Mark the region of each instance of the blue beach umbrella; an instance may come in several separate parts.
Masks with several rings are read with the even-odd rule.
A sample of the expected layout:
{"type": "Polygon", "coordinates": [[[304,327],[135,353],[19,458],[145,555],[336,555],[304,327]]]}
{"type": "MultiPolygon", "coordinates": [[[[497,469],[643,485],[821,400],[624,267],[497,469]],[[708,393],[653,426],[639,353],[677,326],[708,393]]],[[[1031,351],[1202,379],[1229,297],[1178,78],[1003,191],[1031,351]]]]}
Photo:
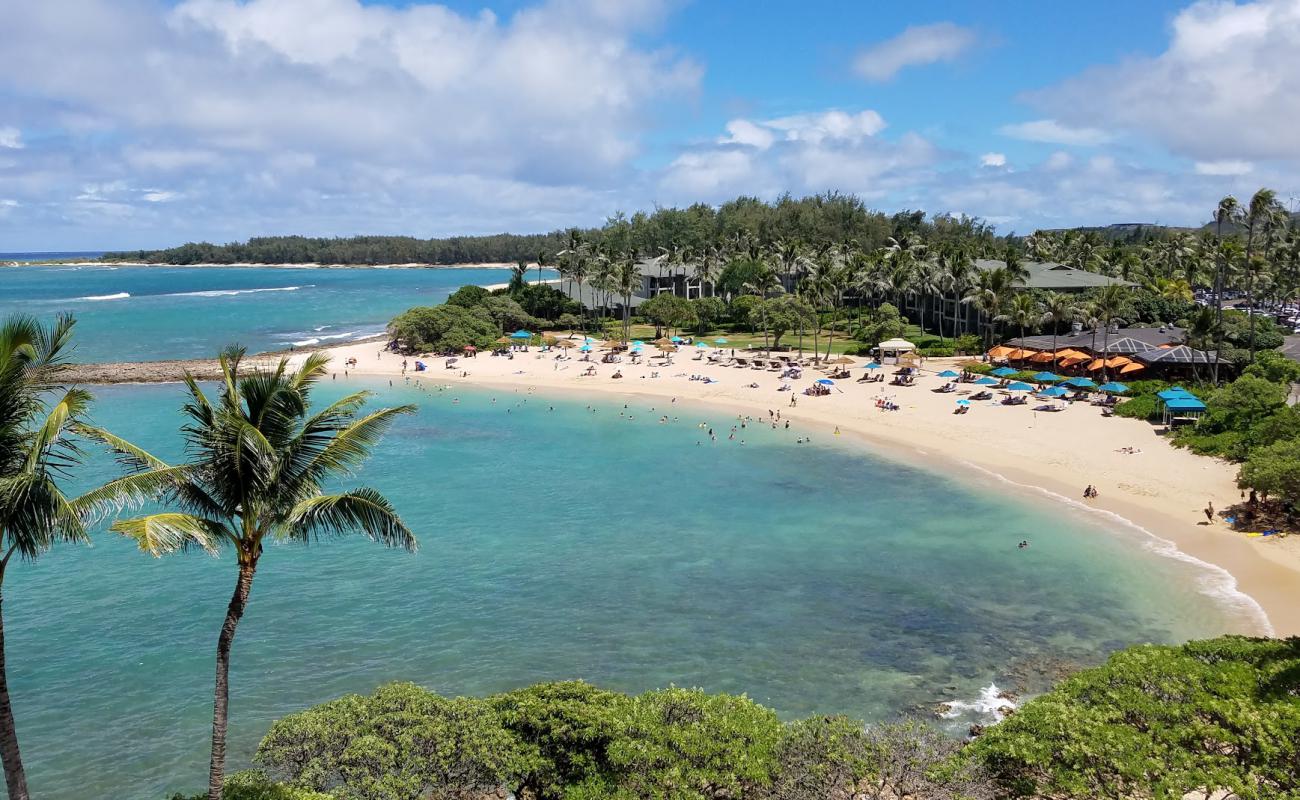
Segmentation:
{"type": "Polygon", "coordinates": [[[707,344],[703,342],[697,342],[696,345],[697,349],[707,349],[707,344]]]}
{"type": "Polygon", "coordinates": [[[967,399],[960,399],[956,401],[958,406],[969,406],[972,402],[967,399]]]}
{"type": "Polygon", "coordinates": [[[1036,373],[1033,377],[1034,381],[1048,383],[1054,383],[1062,380],[1063,377],[1051,372],[1044,371],[1036,373]]]}
{"type": "Polygon", "coordinates": [[[1050,397],[1061,397],[1067,395],[1069,391],[1062,387],[1058,386],[1046,389],[1040,393],[1041,396],[1050,397]]]}
{"type": "Polygon", "coordinates": [[[817,382],[818,384],[827,385],[833,385],[834,381],[830,379],[818,379],[817,382]]]}
{"type": "Polygon", "coordinates": [[[714,343],[720,345],[729,343],[727,339],[723,337],[719,337],[714,340],[714,343]]]}
{"type": "Polygon", "coordinates": [[[1033,387],[1031,385],[1021,382],[1015,382],[1006,387],[1009,391],[1033,391],[1033,387]]]}
{"type": "Polygon", "coordinates": [[[946,370],[937,374],[940,377],[949,378],[953,378],[960,377],[958,373],[952,370],[946,370]]]}
{"type": "Polygon", "coordinates": [[[991,371],[991,375],[998,377],[1006,377],[1012,375],[1017,374],[1018,370],[1008,367],[1001,367],[991,371]]]}
{"type": "Polygon", "coordinates": [[[534,335],[533,333],[520,329],[510,335],[510,338],[515,339],[531,339],[534,335]]]}
{"type": "Polygon", "coordinates": [[[864,368],[873,370],[882,368],[882,365],[876,362],[871,362],[863,366],[864,368]]]}
{"type": "Polygon", "coordinates": [[[640,347],[644,345],[644,342],[640,340],[634,340],[632,343],[633,346],[640,347]]]}
{"type": "Polygon", "coordinates": [[[680,343],[684,340],[679,336],[672,336],[670,339],[671,342],[676,343],[680,343]]]}
{"type": "Polygon", "coordinates": [[[996,386],[999,382],[995,379],[988,377],[984,377],[976,380],[974,384],[981,386],[996,386]]]}
{"type": "Polygon", "coordinates": [[[1127,385],[1117,382],[1109,382],[1098,387],[1100,391],[1119,394],[1126,393],[1128,389],[1127,385]]]}
{"type": "Polygon", "coordinates": [[[1097,386],[1096,382],[1089,378],[1085,377],[1073,377],[1064,381],[1064,383],[1073,386],[1080,388],[1094,388],[1097,386]]]}
{"type": "Polygon", "coordinates": [[[590,345],[584,344],[579,348],[580,352],[589,352],[593,349],[590,345]]]}

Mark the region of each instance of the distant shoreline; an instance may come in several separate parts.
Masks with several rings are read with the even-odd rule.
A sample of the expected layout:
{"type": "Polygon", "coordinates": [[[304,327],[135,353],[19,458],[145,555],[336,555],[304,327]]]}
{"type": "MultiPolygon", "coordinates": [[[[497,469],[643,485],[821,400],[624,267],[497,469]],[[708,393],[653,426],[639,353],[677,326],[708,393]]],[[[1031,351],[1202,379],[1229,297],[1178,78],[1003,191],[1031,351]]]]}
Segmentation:
{"type": "MultiPolygon", "coordinates": [[[[392,264],[339,264],[310,262],[298,263],[260,263],[252,262],[179,264],[127,261],[74,261],[52,260],[30,262],[6,261],[0,263],[0,267],[11,268],[60,266],[65,267],[136,267],[159,268],[262,268],[305,269],[505,269],[514,267],[517,263],[507,262],[496,262],[453,264],[412,263],[392,264]]],[[[536,270],[536,263],[531,263],[528,268],[536,270]]]]}

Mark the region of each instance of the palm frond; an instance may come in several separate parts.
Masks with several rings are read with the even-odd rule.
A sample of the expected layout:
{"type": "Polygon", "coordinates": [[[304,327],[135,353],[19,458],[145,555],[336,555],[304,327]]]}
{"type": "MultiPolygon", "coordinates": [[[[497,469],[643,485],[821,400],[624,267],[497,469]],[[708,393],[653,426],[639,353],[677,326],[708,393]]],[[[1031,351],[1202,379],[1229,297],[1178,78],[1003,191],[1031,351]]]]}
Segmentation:
{"type": "Polygon", "coordinates": [[[140,549],[156,557],[196,547],[200,547],[211,554],[216,554],[222,542],[234,539],[229,530],[219,522],[183,513],[165,512],[142,517],[116,521],[110,529],[136,541],[140,549]]]}
{"type": "Polygon", "coordinates": [[[41,472],[26,472],[0,478],[0,528],[3,532],[5,549],[13,548],[24,559],[33,558],[49,549],[53,543],[60,541],[85,541],[87,537],[82,520],[49,474],[41,472]]]}
{"type": "Polygon", "coordinates": [[[76,433],[101,443],[108,447],[116,454],[118,461],[128,468],[138,472],[149,470],[158,470],[167,469],[171,466],[142,448],[100,427],[78,423],[73,427],[76,433]]]}
{"type": "Polygon", "coordinates": [[[304,542],[326,536],[340,536],[358,532],[377,542],[389,547],[398,547],[414,552],[418,545],[414,535],[400,518],[387,499],[373,489],[361,488],[342,494],[316,496],[300,502],[289,515],[284,526],[275,532],[278,536],[304,542]]]}
{"type": "Polygon", "coordinates": [[[51,409],[44,422],[35,432],[28,449],[25,469],[29,471],[34,471],[43,467],[56,469],[67,464],[54,463],[54,451],[76,420],[88,408],[92,398],[87,391],[79,389],[70,389],[64,395],[51,409]]]}
{"type": "Polygon", "coordinates": [[[186,483],[192,469],[189,465],[179,465],[134,473],[114,480],[81,495],[71,502],[77,514],[84,519],[97,519],[130,507],[136,507],[148,501],[158,499],[170,491],[176,491],[186,483]]]}
{"type": "MultiPolygon", "coordinates": [[[[348,474],[368,458],[373,448],[400,415],[413,413],[415,408],[412,404],[378,410],[333,432],[324,447],[317,449],[309,460],[288,463],[284,479],[292,484],[303,479],[317,485],[328,476],[348,474]]],[[[315,432],[304,429],[303,436],[307,436],[315,432]]]]}

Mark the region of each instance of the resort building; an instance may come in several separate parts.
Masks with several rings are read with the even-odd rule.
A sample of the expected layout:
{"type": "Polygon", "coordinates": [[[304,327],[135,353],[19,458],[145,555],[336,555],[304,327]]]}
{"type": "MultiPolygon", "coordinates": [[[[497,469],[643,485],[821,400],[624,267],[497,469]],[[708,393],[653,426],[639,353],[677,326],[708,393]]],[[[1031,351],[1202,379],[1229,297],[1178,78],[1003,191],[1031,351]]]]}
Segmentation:
{"type": "Polygon", "coordinates": [[[1214,367],[1216,353],[1191,348],[1185,344],[1185,330],[1175,327],[1145,328],[1114,328],[1108,333],[1103,330],[1084,330],[1076,323],[1072,332],[1054,337],[1049,334],[1014,338],[988,352],[990,358],[1030,366],[1056,363],[1059,368],[1085,373],[1106,370],[1111,373],[1136,379],[1152,374],[1194,376],[1197,370],[1214,367]]]}

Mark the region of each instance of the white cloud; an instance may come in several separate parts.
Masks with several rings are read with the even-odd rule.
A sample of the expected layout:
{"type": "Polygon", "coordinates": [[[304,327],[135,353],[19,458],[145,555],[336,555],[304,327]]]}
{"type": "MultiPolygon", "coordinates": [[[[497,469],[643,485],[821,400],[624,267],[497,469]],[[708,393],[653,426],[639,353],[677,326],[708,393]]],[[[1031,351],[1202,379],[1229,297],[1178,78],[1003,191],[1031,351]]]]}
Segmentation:
{"type": "Polygon", "coordinates": [[[1110,141],[1112,137],[1105,131],[1089,127],[1068,127],[1053,119],[1041,119],[1022,123],[1004,125],[997,131],[1003,135],[1027,141],[1076,146],[1097,146],[1110,141]]]}
{"type": "Polygon", "coordinates": [[[1194,166],[1196,173],[1201,175],[1224,176],[1238,176],[1247,174],[1253,171],[1254,167],[1251,162],[1239,160],[1222,160],[1218,161],[1196,162],[1194,166]]]}
{"type": "Polygon", "coordinates": [[[854,62],[855,73],[866,80],[878,82],[888,81],[905,67],[952,61],[975,46],[977,38],[973,31],[950,22],[942,22],[933,24],[909,27],[897,36],[874,45],[859,53],[854,62]]]}
{"type": "Polygon", "coordinates": [[[1007,162],[1005,154],[994,152],[984,153],[980,158],[981,167],[992,167],[996,168],[1005,166],[1007,162]]]}
{"type": "Polygon", "coordinates": [[[0,148],[13,149],[22,149],[24,146],[19,128],[10,126],[0,127],[0,148]]]}
{"type": "Polygon", "coordinates": [[[893,190],[922,179],[940,154],[926,139],[910,132],[890,141],[877,135],[887,126],[884,119],[872,109],[853,113],[836,109],[764,120],[734,119],[726,124],[727,136],[719,137],[715,145],[692,148],[678,156],[661,174],[658,186],[671,202],[720,201],[744,193],[770,198],[787,191],[798,193],[845,191],[868,197],[883,197],[893,190]]]}
{"type": "Polygon", "coordinates": [[[145,201],[153,203],[167,202],[175,199],[179,197],[178,192],[158,189],[146,189],[142,191],[142,197],[145,201]]]}
{"type": "Polygon", "coordinates": [[[1135,132],[1161,144],[1178,154],[1203,162],[1271,159],[1300,162],[1295,130],[1300,120],[1300,93],[1295,92],[1294,79],[1300,72],[1300,3],[1295,0],[1261,0],[1243,3],[1203,0],[1183,9],[1172,20],[1168,49],[1156,56],[1133,58],[1114,65],[1091,69],[1058,85],[1030,94],[1026,99],[1069,125],[1096,125],[1135,132]]]}

